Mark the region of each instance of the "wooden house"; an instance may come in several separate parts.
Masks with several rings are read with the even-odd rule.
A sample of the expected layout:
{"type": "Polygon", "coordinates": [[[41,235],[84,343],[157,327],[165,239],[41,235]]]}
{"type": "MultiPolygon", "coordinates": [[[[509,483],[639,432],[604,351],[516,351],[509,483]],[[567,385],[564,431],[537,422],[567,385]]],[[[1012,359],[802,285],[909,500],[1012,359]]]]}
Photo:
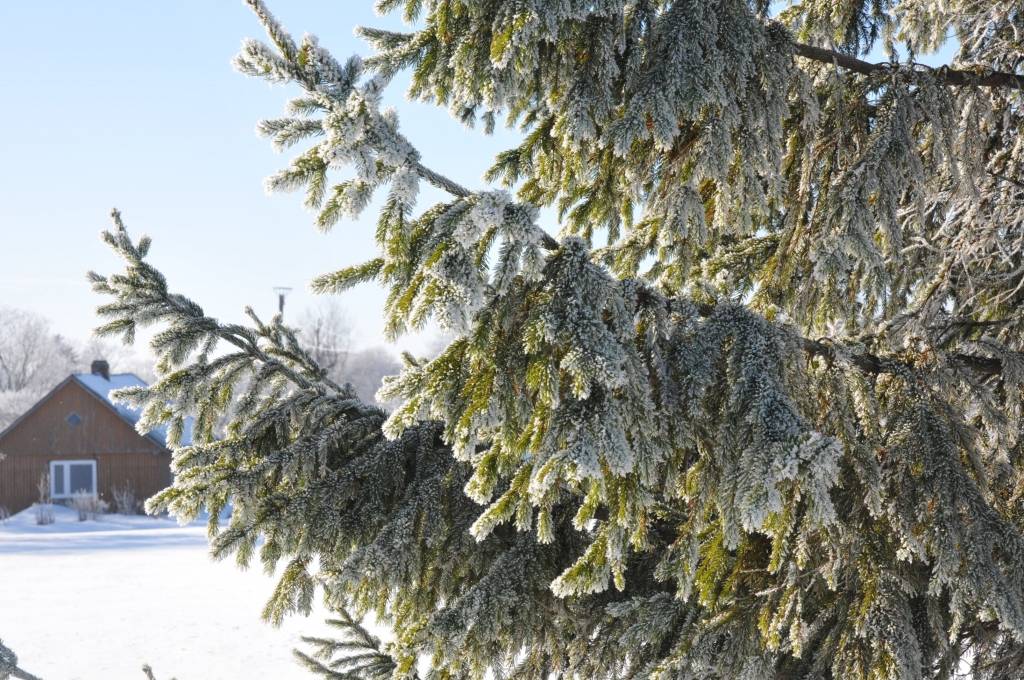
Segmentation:
{"type": "Polygon", "coordinates": [[[161,428],[142,435],[135,428],[140,412],[114,402],[109,395],[114,389],[147,384],[133,373],[110,374],[107,361],[93,361],[90,373],[74,374],[65,379],[0,434],[0,451],[5,457],[0,463],[0,504],[13,513],[30,506],[39,498],[38,485],[43,474],[49,474],[49,493],[55,501],[70,498],[73,493],[83,491],[111,502],[113,488],[130,485],[139,500],[143,500],[169,485],[172,479],[170,464],[171,455],[166,443],[166,432],[161,428]]]}

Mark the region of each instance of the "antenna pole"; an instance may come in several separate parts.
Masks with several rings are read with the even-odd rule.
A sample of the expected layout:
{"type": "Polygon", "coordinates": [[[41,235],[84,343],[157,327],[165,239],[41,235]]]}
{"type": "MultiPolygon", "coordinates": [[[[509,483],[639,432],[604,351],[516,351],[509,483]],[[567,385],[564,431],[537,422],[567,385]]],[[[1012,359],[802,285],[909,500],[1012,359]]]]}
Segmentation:
{"type": "Polygon", "coordinates": [[[278,312],[283,318],[283,314],[285,305],[285,299],[287,295],[293,289],[290,287],[279,286],[272,288],[277,295],[278,299],[278,312]]]}

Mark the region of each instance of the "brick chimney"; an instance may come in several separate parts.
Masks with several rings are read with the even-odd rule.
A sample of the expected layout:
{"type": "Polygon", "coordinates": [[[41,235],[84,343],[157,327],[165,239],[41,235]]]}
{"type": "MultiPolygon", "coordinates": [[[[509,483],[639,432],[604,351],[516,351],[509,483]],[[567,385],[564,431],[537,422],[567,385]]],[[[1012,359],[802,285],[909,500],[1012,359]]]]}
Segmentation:
{"type": "Polygon", "coordinates": [[[109,381],[110,375],[109,365],[106,360],[98,359],[91,362],[91,373],[94,375],[99,375],[109,381]]]}

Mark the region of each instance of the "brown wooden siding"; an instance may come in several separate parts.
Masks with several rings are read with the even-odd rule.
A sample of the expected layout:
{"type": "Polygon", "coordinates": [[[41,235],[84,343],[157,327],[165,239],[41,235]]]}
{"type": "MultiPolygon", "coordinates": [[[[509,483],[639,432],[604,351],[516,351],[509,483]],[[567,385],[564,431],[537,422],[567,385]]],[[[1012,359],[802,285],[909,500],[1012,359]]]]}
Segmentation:
{"type": "Polygon", "coordinates": [[[65,382],[0,438],[0,453],[6,454],[6,459],[0,462],[0,504],[14,513],[28,507],[38,498],[36,486],[41,474],[48,470],[49,462],[55,460],[80,459],[97,461],[97,484],[100,497],[108,502],[112,500],[111,487],[130,483],[139,499],[147,498],[168,485],[171,480],[169,453],[161,446],[147,437],[141,436],[106,403],[72,379],[65,382]],[[82,422],[73,427],[65,419],[71,412],[77,413],[82,422]]]}

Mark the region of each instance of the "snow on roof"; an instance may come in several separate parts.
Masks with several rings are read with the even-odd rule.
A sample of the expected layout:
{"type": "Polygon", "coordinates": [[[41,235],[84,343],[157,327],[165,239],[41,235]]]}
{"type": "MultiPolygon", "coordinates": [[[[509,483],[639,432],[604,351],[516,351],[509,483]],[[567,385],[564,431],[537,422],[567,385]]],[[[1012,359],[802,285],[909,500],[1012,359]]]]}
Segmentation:
{"type": "MultiPolygon", "coordinates": [[[[110,374],[108,379],[102,375],[91,373],[75,373],[72,377],[83,386],[114,408],[122,418],[134,425],[139,419],[141,415],[141,409],[130,407],[111,398],[111,392],[118,389],[129,387],[147,387],[147,383],[134,373],[126,373],[110,374]]],[[[160,426],[148,432],[148,436],[163,446],[167,447],[167,426],[160,426]]],[[[193,418],[189,417],[185,419],[184,430],[181,440],[181,445],[185,446],[191,444],[193,418]]]]}

